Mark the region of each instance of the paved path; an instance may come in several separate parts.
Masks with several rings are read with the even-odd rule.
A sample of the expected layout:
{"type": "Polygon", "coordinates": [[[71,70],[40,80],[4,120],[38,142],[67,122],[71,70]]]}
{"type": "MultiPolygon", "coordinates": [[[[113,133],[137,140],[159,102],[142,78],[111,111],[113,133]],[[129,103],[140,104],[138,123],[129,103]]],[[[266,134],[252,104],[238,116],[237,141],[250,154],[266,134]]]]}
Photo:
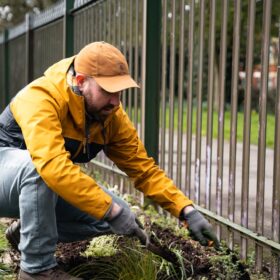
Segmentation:
{"type": "MultiPolygon", "coordinates": [[[[266,155],[265,189],[264,210],[265,235],[270,237],[271,235],[272,216],[271,218],[272,208],[273,180],[273,163],[274,151],[267,148],[266,155]]],[[[255,230],[256,216],[257,177],[257,169],[258,153],[256,145],[251,145],[250,152],[250,165],[249,188],[249,211],[248,215],[249,221],[249,228],[255,230]]],[[[235,212],[236,222],[240,224],[241,208],[242,178],[242,159],[243,149],[242,143],[237,143],[236,174],[236,197],[235,212]]],[[[227,217],[228,190],[229,172],[229,142],[225,140],[224,147],[223,181],[223,201],[222,199],[223,207],[223,215],[227,217]]],[[[214,213],[216,208],[217,162],[217,140],[213,140],[212,157],[211,196],[211,209],[214,213]]],[[[201,176],[200,180],[201,184],[201,198],[202,206],[204,206],[205,200],[205,185],[206,139],[203,137],[201,148],[201,176]]],[[[194,182],[195,150],[195,137],[193,137],[192,146],[192,168],[191,173],[192,187],[191,198],[194,199],[194,182]]],[[[173,153],[174,159],[173,172],[173,178],[176,178],[177,158],[177,135],[174,135],[174,149],[173,153]]],[[[186,137],[183,135],[183,149],[182,180],[182,184],[184,184],[185,176],[186,144],[186,137]]],[[[166,148],[165,165],[167,168],[168,152],[168,135],[166,141],[166,148]]]]}

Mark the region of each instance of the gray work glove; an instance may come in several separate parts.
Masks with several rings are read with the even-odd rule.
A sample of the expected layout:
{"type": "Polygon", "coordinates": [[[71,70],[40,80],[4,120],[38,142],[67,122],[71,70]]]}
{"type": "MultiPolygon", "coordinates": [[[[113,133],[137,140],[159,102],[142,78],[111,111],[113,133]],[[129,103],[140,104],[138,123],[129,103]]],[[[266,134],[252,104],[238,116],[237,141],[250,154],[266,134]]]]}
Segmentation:
{"type": "Polygon", "coordinates": [[[219,247],[219,242],[215,234],[211,225],[203,216],[198,210],[195,209],[193,210],[187,214],[183,214],[183,218],[186,220],[188,228],[191,238],[192,238],[200,243],[201,245],[205,246],[212,245],[216,248],[218,249],[219,247]]]}
{"type": "Polygon", "coordinates": [[[131,235],[135,233],[135,231],[140,227],[137,223],[135,214],[132,212],[127,208],[121,208],[121,209],[118,214],[111,219],[107,221],[113,232],[113,233],[123,235],[131,235]]]}

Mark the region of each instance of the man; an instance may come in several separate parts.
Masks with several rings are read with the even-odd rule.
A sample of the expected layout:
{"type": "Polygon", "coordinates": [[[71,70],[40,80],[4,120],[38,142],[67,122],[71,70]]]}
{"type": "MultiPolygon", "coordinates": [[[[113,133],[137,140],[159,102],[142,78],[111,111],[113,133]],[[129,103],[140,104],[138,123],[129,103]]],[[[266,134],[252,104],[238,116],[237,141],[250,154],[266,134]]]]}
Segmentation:
{"type": "Polygon", "coordinates": [[[58,268],[54,255],[57,241],[67,242],[79,240],[111,232],[118,234],[132,235],[139,231],[135,216],[129,209],[125,202],[97,184],[93,179],[82,172],[76,163],[90,161],[102,149],[108,157],[135,182],[135,187],[175,216],[187,221],[189,229],[194,238],[204,245],[210,240],[218,242],[207,220],[194,208],[192,203],[155,164],[153,159],[148,157],[136,131],[120,103],[121,92],[125,89],[138,86],[130,76],[126,59],[120,51],[110,44],[103,42],[95,42],[84,47],[77,56],[61,60],[49,68],[42,77],[32,82],[19,92],[0,116],[0,217],[20,217],[20,222],[9,227],[6,233],[7,238],[15,243],[21,253],[19,280],[38,279],[75,279],[58,268]],[[20,228],[20,243],[18,237],[20,228]]]}

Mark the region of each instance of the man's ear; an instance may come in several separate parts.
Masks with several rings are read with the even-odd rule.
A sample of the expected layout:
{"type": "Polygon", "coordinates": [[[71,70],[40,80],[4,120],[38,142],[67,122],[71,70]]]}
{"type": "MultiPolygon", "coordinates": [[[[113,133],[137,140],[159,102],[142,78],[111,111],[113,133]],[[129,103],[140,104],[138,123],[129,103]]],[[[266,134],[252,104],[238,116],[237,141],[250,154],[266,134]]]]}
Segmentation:
{"type": "Polygon", "coordinates": [[[85,75],[80,74],[76,74],[76,78],[77,84],[80,90],[84,89],[83,88],[84,82],[86,78],[85,75]]]}

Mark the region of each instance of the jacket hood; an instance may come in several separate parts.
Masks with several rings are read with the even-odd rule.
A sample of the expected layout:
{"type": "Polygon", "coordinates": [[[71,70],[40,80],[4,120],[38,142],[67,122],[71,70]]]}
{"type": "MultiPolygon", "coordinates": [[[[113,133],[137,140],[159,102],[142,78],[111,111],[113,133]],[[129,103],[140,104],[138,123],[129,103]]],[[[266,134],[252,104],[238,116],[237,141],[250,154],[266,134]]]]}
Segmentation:
{"type": "Polygon", "coordinates": [[[69,69],[75,58],[75,56],[68,58],[59,61],[51,66],[44,72],[44,76],[54,85],[63,97],[67,100],[69,95],[69,92],[73,92],[72,91],[67,83],[67,73],[69,69]]]}

